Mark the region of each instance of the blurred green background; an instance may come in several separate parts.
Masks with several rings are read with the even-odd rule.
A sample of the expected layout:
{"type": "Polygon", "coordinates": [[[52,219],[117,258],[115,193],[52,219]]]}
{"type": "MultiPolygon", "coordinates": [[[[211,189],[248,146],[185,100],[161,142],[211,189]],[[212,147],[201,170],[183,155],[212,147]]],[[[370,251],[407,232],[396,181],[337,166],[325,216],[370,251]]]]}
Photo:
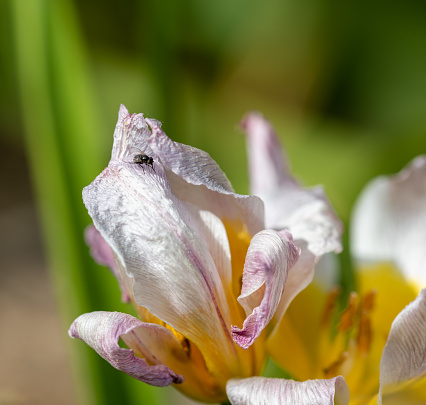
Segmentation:
{"type": "MultiPolygon", "coordinates": [[[[285,144],[295,175],[307,185],[322,184],[347,227],[352,204],[366,181],[379,174],[396,172],[426,148],[426,3],[419,0],[400,1],[274,0],[262,1],[244,0],[206,2],[201,0],[163,1],[4,0],[0,2],[1,95],[0,100],[1,187],[0,222],[2,229],[1,313],[2,327],[1,350],[6,352],[13,336],[23,336],[17,348],[21,356],[10,354],[0,368],[0,374],[10,378],[0,383],[0,403],[35,403],[31,396],[22,397],[14,391],[48,366],[52,379],[46,377],[36,386],[47,394],[60,384],[52,378],[62,375],[66,381],[57,395],[69,404],[152,404],[185,402],[170,389],[156,389],[142,384],[113,369],[80,342],[68,341],[66,331],[73,319],[83,312],[98,310],[131,311],[121,302],[118,287],[110,274],[93,263],[81,236],[90,220],[81,201],[81,191],[108,163],[119,104],[123,103],[132,112],[142,112],[163,122],[164,130],[172,139],[207,150],[225,171],[238,192],[248,193],[244,137],[239,134],[238,123],[246,111],[259,110],[272,122],[285,144]],[[26,309],[11,317],[15,305],[32,305],[51,290],[53,285],[54,296],[47,306],[56,305],[51,317],[60,316],[58,343],[66,345],[75,379],[67,375],[68,362],[47,364],[52,331],[26,309]],[[11,382],[14,370],[25,366],[28,356],[38,364],[11,382]],[[40,286],[32,282],[46,276],[44,267],[48,267],[50,284],[40,286]],[[42,350],[31,342],[36,334],[45,343],[42,350]],[[25,209],[37,205],[36,220],[25,209]],[[33,273],[35,261],[44,269],[33,273]]],[[[58,403],[56,397],[44,394],[43,404],[58,403]]],[[[352,285],[349,271],[343,274],[347,286],[352,285]]],[[[348,253],[342,259],[344,268],[350,266],[348,253]]]]}

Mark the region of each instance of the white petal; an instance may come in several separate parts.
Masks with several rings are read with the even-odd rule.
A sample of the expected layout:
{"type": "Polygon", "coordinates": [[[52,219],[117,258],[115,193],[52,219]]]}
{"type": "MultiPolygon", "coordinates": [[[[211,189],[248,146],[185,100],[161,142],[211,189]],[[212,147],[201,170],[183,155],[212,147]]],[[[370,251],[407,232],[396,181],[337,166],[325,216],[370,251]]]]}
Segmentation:
{"type": "Polygon", "coordinates": [[[351,248],[356,259],[360,261],[393,261],[409,280],[416,282],[421,286],[426,286],[426,273],[425,268],[426,259],[426,156],[419,156],[397,175],[388,177],[384,176],[378,177],[368,184],[357,201],[352,220],[351,248]]]}
{"type": "Polygon", "coordinates": [[[338,258],[336,254],[332,253],[329,253],[321,257],[315,267],[315,273],[314,277],[313,282],[320,287],[322,291],[327,292],[331,291],[332,288],[336,287],[339,283],[340,271],[340,267],[338,258]]]}
{"type": "Polygon", "coordinates": [[[317,256],[333,251],[337,253],[341,251],[341,243],[340,238],[342,231],[342,226],[326,196],[321,187],[310,189],[303,188],[291,175],[279,141],[270,123],[258,114],[249,114],[243,120],[242,125],[247,134],[250,165],[250,179],[252,192],[262,198],[265,204],[265,216],[266,228],[280,229],[288,228],[292,234],[295,240],[305,240],[310,251],[317,256]]]}
{"type": "Polygon", "coordinates": [[[270,123],[264,119],[262,115],[254,112],[246,115],[241,122],[241,126],[247,134],[248,141],[247,143],[249,166],[251,193],[255,195],[263,195],[275,192],[277,189],[294,184],[294,179],[289,174],[289,166],[279,139],[270,123]]]}
{"type": "Polygon", "coordinates": [[[426,377],[426,289],[423,289],[415,300],[406,307],[395,319],[392,325],[390,333],[383,351],[380,367],[380,393],[384,395],[387,393],[403,388],[413,382],[426,377]]]}
{"type": "Polygon", "coordinates": [[[258,197],[235,194],[228,179],[213,159],[205,152],[193,147],[172,141],[161,129],[156,121],[146,119],[152,128],[152,134],[149,139],[149,143],[156,156],[158,156],[165,169],[171,188],[178,198],[183,201],[188,201],[204,210],[212,212],[221,219],[238,220],[247,227],[248,231],[252,236],[264,228],[264,215],[263,202],[258,197]]]}
{"type": "MultiPolygon", "coordinates": [[[[84,341],[90,346],[102,357],[118,370],[123,371],[133,377],[148,384],[158,386],[166,386],[172,383],[182,383],[183,377],[175,374],[171,369],[162,364],[158,364],[156,360],[157,350],[152,351],[136,339],[137,345],[129,349],[121,348],[118,343],[119,339],[125,335],[132,336],[139,333],[138,330],[145,330],[149,333],[150,330],[156,329],[157,339],[161,336],[161,341],[165,344],[173,340],[173,336],[172,332],[157,325],[144,323],[129,315],[116,312],[95,312],[84,314],[77,318],[71,326],[68,334],[73,338],[78,338],[84,341]],[[134,351],[149,359],[149,361],[156,365],[149,366],[144,358],[136,357],[134,351]]],[[[133,341],[129,338],[126,343],[133,341]]]]}
{"type": "Polygon", "coordinates": [[[90,185],[83,190],[83,199],[96,227],[122,263],[128,275],[134,279],[133,290],[135,301],[184,335],[201,349],[208,346],[212,353],[221,349],[226,359],[227,350],[232,349],[232,339],[230,335],[228,307],[219,275],[208,249],[185,220],[191,216],[171,191],[161,165],[157,163],[155,171],[145,170],[133,164],[111,161],[109,167],[90,185]]]}
{"type": "Polygon", "coordinates": [[[314,271],[316,260],[316,256],[307,249],[307,245],[305,241],[296,241],[296,246],[300,249],[301,253],[299,258],[293,267],[289,271],[285,291],[274,316],[274,320],[277,322],[277,326],[282,317],[293,299],[313,281],[314,271]]]}
{"type": "Polygon", "coordinates": [[[234,192],[232,186],[226,176],[208,153],[191,146],[172,141],[161,129],[161,125],[158,121],[147,119],[146,121],[152,128],[152,135],[150,141],[151,146],[161,159],[163,165],[180,177],[194,185],[205,185],[207,188],[224,192],[234,192]]]}
{"type": "Polygon", "coordinates": [[[290,233],[286,231],[278,232],[271,230],[266,230],[255,235],[251,241],[247,254],[244,267],[242,292],[238,300],[245,310],[247,316],[242,329],[232,325],[232,334],[235,342],[243,348],[247,349],[259,335],[272,318],[277,308],[284,291],[288,272],[298,259],[299,251],[294,244],[290,233]]]}
{"type": "Polygon", "coordinates": [[[311,380],[300,382],[290,380],[255,377],[243,379],[232,379],[227,382],[227,391],[228,397],[232,405],[334,405],[344,405],[349,403],[349,389],[343,377],[339,376],[328,380],[311,380]]]}
{"type": "Polygon", "coordinates": [[[117,122],[114,134],[114,141],[111,159],[122,159],[128,156],[131,157],[136,154],[142,153],[152,157],[153,153],[149,146],[147,140],[148,136],[151,134],[142,114],[130,114],[124,105],[121,105],[120,108],[117,122]]]}
{"type": "Polygon", "coordinates": [[[224,286],[230,285],[232,277],[231,256],[227,233],[222,221],[212,213],[210,211],[200,210],[188,202],[182,202],[183,205],[187,207],[187,211],[190,217],[186,218],[187,222],[194,231],[201,239],[204,244],[207,248],[216,266],[216,268],[224,286]]]}

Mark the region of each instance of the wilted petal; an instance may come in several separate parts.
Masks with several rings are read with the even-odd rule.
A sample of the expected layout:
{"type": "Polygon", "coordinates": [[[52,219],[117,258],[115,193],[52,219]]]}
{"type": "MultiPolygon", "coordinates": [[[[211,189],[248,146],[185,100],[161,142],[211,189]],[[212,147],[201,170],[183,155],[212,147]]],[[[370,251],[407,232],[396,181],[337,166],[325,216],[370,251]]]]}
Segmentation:
{"type": "Polygon", "coordinates": [[[417,282],[419,286],[426,286],[426,273],[425,269],[426,253],[426,156],[419,156],[397,175],[391,176],[380,176],[368,184],[359,198],[355,208],[352,223],[351,245],[354,257],[362,262],[377,261],[393,261],[409,280],[417,282]]]}
{"type": "Polygon", "coordinates": [[[121,105],[119,110],[118,119],[114,133],[114,141],[111,159],[122,159],[128,156],[132,157],[134,154],[142,153],[151,156],[153,155],[152,151],[148,144],[147,140],[151,133],[143,117],[143,114],[130,114],[124,105],[121,105]]]}
{"type": "Polygon", "coordinates": [[[207,248],[186,221],[195,216],[185,210],[190,206],[181,204],[170,189],[161,164],[156,165],[155,171],[148,169],[144,170],[137,165],[111,161],[109,167],[90,185],[83,190],[83,199],[96,227],[112,249],[129,276],[133,278],[133,293],[136,303],[146,308],[153,314],[177,330],[193,342],[203,351],[203,347],[209,351],[210,357],[204,353],[207,361],[213,357],[218,348],[225,352],[222,360],[227,361],[226,350],[232,350],[232,339],[228,330],[229,320],[228,308],[218,271],[207,248]]]}
{"type": "Polygon", "coordinates": [[[224,286],[229,286],[232,278],[231,255],[227,233],[222,221],[212,213],[209,211],[200,210],[188,202],[181,202],[188,208],[187,211],[191,217],[187,218],[196,234],[200,237],[202,241],[207,248],[216,266],[216,268],[224,286]]]}
{"type": "Polygon", "coordinates": [[[340,238],[342,231],[342,226],[321,187],[310,189],[303,188],[291,175],[279,141],[270,123],[258,113],[252,113],[243,118],[242,125],[247,134],[250,169],[250,180],[252,193],[260,196],[265,204],[265,216],[266,228],[282,229],[288,227],[295,240],[305,240],[310,251],[317,256],[333,251],[341,252],[341,243],[340,238]]]}
{"type": "Polygon", "coordinates": [[[238,300],[245,310],[247,316],[242,329],[232,325],[232,334],[235,342],[244,349],[248,348],[260,334],[273,316],[282,296],[285,287],[288,272],[298,259],[299,251],[294,244],[290,233],[286,231],[278,232],[271,230],[265,230],[255,235],[251,241],[247,254],[244,269],[242,290],[238,300]]]}
{"type": "Polygon", "coordinates": [[[109,245],[105,241],[97,230],[92,224],[86,228],[85,233],[85,240],[87,244],[90,248],[90,252],[95,261],[99,264],[110,268],[111,272],[112,272],[119,282],[122,293],[122,302],[129,302],[130,298],[125,286],[121,279],[121,275],[116,266],[113,253],[109,245]]]}
{"type": "Polygon", "coordinates": [[[298,240],[300,241],[296,241],[296,245],[300,250],[301,253],[296,263],[289,271],[285,290],[276,312],[274,319],[279,322],[290,304],[294,298],[312,282],[314,275],[314,270],[316,262],[318,258],[309,250],[307,248],[307,242],[298,240]]]}
{"type": "MultiPolygon", "coordinates": [[[[129,315],[116,312],[95,312],[84,314],[77,318],[71,326],[68,334],[73,338],[78,338],[84,341],[115,368],[128,374],[134,378],[154,386],[166,386],[172,383],[183,383],[183,377],[175,374],[171,369],[162,364],[157,364],[149,366],[144,358],[136,357],[133,349],[152,361],[155,356],[148,347],[142,346],[143,342],[138,346],[131,349],[121,348],[118,343],[119,339],[124,335],[136,335],[138,329],[155,328],[160,328],[159,325],[155,325],[144,323],[129,315]]],[[[165,346],[174,334],[162,327],[162,333],[157,333],[157,338],[163,337],[162,342],[165,346]]]]}
{"type": "Polygon", "coordinates": [[[204,185],[210,189],[225,192],[232,192],[234,191],[229,181],[217,164],[208,153],[191,146],[172,141],[161,129],[161,124],[157,120],[145,119],[152,129],[152,135],[150,141],[153,149],[161,159],[161,163],[170,170],[183,179],[188,182],[195,185],[204,185]]]}
{"type": "Polygon", "coordinates": [[[409,304],[395,319],[392,325],[386,345],[383,351],[380,367],[380,394],[384,395],[388,393],[405,387],[421,378],[426,378],[426,289],[423,289],[420,293],[416,300],[409,304]]]}
{"type": "Polygon", "coordinates": [[[202,209],[213,213],[220,219],[237,220],[246,226],[251,236],[264,229],[264,212],[262,200],[255,196],[240,195],[235,193],[226,176],[214,160],[205,152],[193,147],[172,141],[162,130],[158,121],[147,119],[147,121],[152,128],[152,134],[149,140],[149,144],[156,155],[160,158],[161,162],[166,169],[166,173],[171,187],[173,191],[179,199],[193,203],[202,209]]]}
{"type": "Polygon", "coordinates": [[[255,377],[243,379],[231,379],[227,384],[227,391],[228,397],[232,405],[294,405],[298,404],[302,405],[344,405],[349,403],[349,389],[343,377],[339,376],[328,380],[311,380],[300,382],[290,380],[255,377]]]}
{"type": "Polygon", "coordinates": [[[291,185],[295,185],[295,181],[289,174],[289,169],[287,160],[283,152],[282,146],[271,124],[258,113],[250,113],[245,116],[241,122],[241,127],[246,131],[248,142],[247,144],[248,150],[250,181],[251,194],[259,195],[263,195],[274,192],[281,187],[291,185]]]}

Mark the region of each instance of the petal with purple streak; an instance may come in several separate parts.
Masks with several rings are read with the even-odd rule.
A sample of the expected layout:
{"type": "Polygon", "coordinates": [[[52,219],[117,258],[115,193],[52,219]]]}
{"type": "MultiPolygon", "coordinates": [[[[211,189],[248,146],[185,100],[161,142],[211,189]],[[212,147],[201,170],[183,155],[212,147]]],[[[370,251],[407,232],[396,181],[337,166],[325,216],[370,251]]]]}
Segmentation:
{"type": "MultiPolygon", "coordinates": [[[[84,341],[115,368],[128,374],[134,378],[154,386],[165,386],[175,383],[183,383],[183,377],[174,373],[171,369],[164,365],[154,362],[155,354],[142,344],[143,342],[137,346],[127,349],[120,347],[118,343],[119,339],[125,335],[131,336],[133,335],[137,336],[139,328],[141,330],[152,328],[162,328],[158,325],[148,324],[140,321],[132,316],[116,312],[95,312],[84,314],[77,318],[71,326],[68,334],[73,338],[78,338],[84,341]],[[145,358],[135,357],[135,352],[145,357],[145,358]],[[153,365],[148,365],[146,358],[151,361],[153,365]]],[[[173,339],[173,334],[165,328],[160,331],[157,336],[163,339],[163,344],[168,344],[173,339]]],[[[135,340],[127,339],[127,342],[138,342],[135,340]]]]}
{"type": "Polygon", "coordinates": [[[260,114],[254,112],[246,115],[241,122],[241,126],[246,133],[248,142],[247,145],[248,151],[250,182],[251,193],[257,195],[262,195],[275,192],[282,187],[296,186],[294,179],[289,174],[289,166],[278,137],[270,123],[260,114]]]}
{"type": "Polygon", "coordinates": [[[349,402],[349,389],[343,377],[339,376],[328,380],[310,380],[302,382],[281,379],[258,377],[254,377],[243,379],[232,379],[227,382],[227,391],[228,397],[232,405],[293,405],[297,404],[310,405],[347,405],[349,402]]]}
{"type": "Polygon", "coordinates": [[[266,228],[281,229],[288,228],[292,234],[295,240],[306,240],[308,249],[315,255],[319,256],[330,251],[341,252],[341,246],[340,238],[342,231],[342,226],[326,196],[321,187],[307,189],[301,186],[291,175],[279,141],[270,123],[258,113],[252,113],[245,116],[241,124],[247,134],[250,174],[251,192],[261,197],[265,204],[265,216],[266,228]]]}
{"type": "Polygon", "coordinates": [[[404,170],[393,176],[380,176],[367,185],[359,198],[355,207],[352,222],[351,246],[354,257],[361,262],[393,261],[408,279],[416,283],[421,287],[426,285],[426,273],[425,269],[426,255],[426,155],[416,157],[404,170]]]}
{"type": "Polygon", "coordinates": [[[112,160],[109,165],[97,179],[83,191],[83,199],[95,225],[133,281],[133,293],[136,303],[146,308],[153,314],[181,333],[197,345],[203,353],[207,361],[228,361],[234,352],[233,344],[229,329],[229,309],[219,274],[207,246],[195,231],[197,227],[193,222],[197,220],[197,213],[189,212],[191,205],[185,204],[178,200],[170,188],[161,164],[156,165],[155,171],[145,170],[133,164],[126,164],[119,160],[112,160]],[[219,351],[225,354],[220,360],[213,355],[219,351]]]}
{"type": "Polygon", "coordinates": [[[406,307],[395,319],[392,325],[382,356],[380,367],[380,396],[384,396],[388,393],[406,388],[412,383],[417,382],[421,379],[426,379],[426,289],[423,289],[415,300],[406,307]]]}
{"type": "Polygon", "coordinates": [[[221,219],[238,220],[247,226],[248,231],[252,236],[264,228],[264,218],[263,203],[258,197],[236,194],[226,176],[214,160],[205,152],[193,147],[172,141],[161,129],[158,121],[146,119],[152,129],[152,134],[148,141],[150,146],[165,168],[170,185],[173,191],[181,200],[190,202],[203,209],[211,212],[221,219]]]}
{"type": "Polygon", "coordinates": [[[298,248],[294,245],[291,235],[288,231],[280,231],[266,230],[260,232],[253,237],[248,250],[244,266],[242,290],[238,300],[243,307],[247,316],[242,329],[232,325],[232,334],[235,342],[243,348],[247,349],[259,335],[274,315],[284,291],[288,272],[297,261],[299,254],[298,248]]]}

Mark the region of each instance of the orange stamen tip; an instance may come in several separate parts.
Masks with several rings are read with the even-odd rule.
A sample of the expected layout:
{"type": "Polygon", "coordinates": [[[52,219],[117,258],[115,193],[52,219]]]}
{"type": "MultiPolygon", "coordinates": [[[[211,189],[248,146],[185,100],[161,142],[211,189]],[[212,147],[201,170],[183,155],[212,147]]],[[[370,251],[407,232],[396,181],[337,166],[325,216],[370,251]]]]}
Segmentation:
{"type": "Polygon", "coordinates": [[[377,292],[374,288],[362,296],[361,307],[361,312],[370,312],[374,309],[377,292]]]}
{"type": "Polygon", "coordinates": [[[334,287],[327,296],[326,301],[324,306],[323,315],[321,321],[321,325],[325,326],[328,325],[331,315],[333,311],[336,307],[338,298],[341,292],[341,288],[339,287],[334,287]]]}
{"type": "Polygon", "coordinates": [[[340,318],[340,322],[338,328],[339,332],[345,332],[352,328],[354,324],[357,310],[358,303],[359,299],[358,298],[358,294],[352,291],[349,296],[348,304],[346,308],[343,312],[340,318]]]}
{"type": "Polygon", "coordinates": [[[362,313],[360,318],[358,335],[357,339],[357,343],[359,351],[363,354],[369,353],[370,348],[372,339],[372,330],[370,317],[368,312],[362,313]]]}

